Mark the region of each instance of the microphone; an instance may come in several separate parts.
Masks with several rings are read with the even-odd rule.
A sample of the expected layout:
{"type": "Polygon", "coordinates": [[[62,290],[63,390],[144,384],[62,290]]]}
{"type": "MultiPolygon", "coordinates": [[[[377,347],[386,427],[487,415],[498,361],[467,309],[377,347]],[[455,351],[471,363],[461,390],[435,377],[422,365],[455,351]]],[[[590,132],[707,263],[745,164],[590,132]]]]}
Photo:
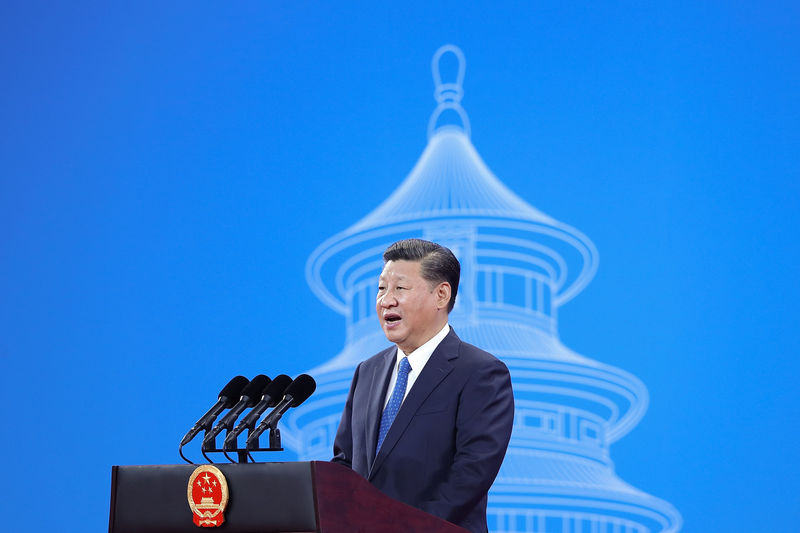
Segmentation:
{"type": "Polygon", "coordinates": [[[249,447],[258,440],[259,436],[268,428],[275,428],[280,419],[287,410],[291,407],[296,407],[303,403],[315,390],[316,386],[315,380],[310,376],[306,374],[300,374],[286,389],[284,397],[273,410],[264,419],[254,431],[248,436],[247,445],[249,447]]]}
{"type": "Polygon", "coordinates": [[[205,436],[203,442],[204,447],[208,446],[214,443],[216,436],[225,429],[230,429],[238,417],[246,408],[251,407],[255,404],[257,399],[262,395],[265,388],[270,382],[270,378],[264,374],[259,374],[250,381],[241,391],[241,398],[231,409],[205,436]]]}
{"type": "Polygon", "coordinates": [[[282,397],[288,386],[292,383],[292,379],[287,375],[281,374],[271,381],[264,390],[262,398],[240,422],[235,428],[228,433],[225,439],[223,448],[227,450],[233,449],[237,438],[245,429],[252,429],[264,411],[269,407],[273,407],[278,403],[278,399],[282,397]]]}
{"type": "Polygon", "coordinates": [[[250,381],[243,376],[236,376],[220,391],[217,402],[200,418],[181,440],[180,446],[182,447],[193,439],[201,430],[209,428],[219,414],[225,409],[232,407],[240,396],[241,392],[250,381]]]}

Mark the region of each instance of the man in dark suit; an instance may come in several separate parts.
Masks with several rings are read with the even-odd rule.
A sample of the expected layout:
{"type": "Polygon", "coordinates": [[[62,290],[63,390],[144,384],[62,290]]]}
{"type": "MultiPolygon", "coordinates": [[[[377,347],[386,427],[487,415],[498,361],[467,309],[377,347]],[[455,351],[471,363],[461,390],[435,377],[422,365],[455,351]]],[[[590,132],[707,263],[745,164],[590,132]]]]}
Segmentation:
{"type": "Polygon", "coordinates": [[[500,468],[511,435],[514,407],[510,377],[507,367],[491,354],[462,341],[448,325],[448,315],[454,306],[460,274],[460,265],[450,250],[437,244],[417,239],[408,239],[392,244],[384,254],[384,268],[379,280],[376,307],[381,326],[388,340],[396,345],[362,362],[356,370],[334,444],[334,461],[352,468],[387,495],[475,532],[487,532],[486,509],[488,492],[500,468]]]}

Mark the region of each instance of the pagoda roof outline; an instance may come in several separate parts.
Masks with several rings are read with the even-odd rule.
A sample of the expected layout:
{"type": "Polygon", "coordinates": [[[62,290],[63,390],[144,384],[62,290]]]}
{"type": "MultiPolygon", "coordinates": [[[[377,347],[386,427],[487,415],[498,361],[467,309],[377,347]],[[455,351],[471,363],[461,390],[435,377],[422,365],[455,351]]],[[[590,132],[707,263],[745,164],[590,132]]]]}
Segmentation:
{"type": "Polygon", "coordinates": [[[556,220],[533,207],[513,192],[496,177],[484,162],[463,129],[458,126],[450,125],[437,129],[413,169],[397,189],[373,211],[349,228],[345,233],[354,233],[401,222],[442,217],[499,217],[555,225],[559,224],[556,220]]]}
{"type": "Polygon", "coordinates": [[[513,231],[528,243],[525,248],[536,246],[558,267],[553,276],[555,305],[560,305],[570,300],[587,285],[597,270],[598,254],[593,243],[580,231],[555,219],[534,207],[511,190],[489,169],[470,140],[471,127],[468,116],[461,105],[465,60],[460,48],[446,44],[433,57],[432,68],[435,87],[434,96],[438,103],[429,120],[427,146],[408,175],[386,199],[365,216],[345,230],[329,238],[313,251],[306,265],[306,278],[312,290],[321,300],[339,313],[347,314],[348,280],[358,278],[352,273],[374,269],[375,265],[362,263],[373,256],[379,260],[384,248],[399,238],[423,234],[437,222],[461,219],[470,226],[513,231]],[[449,53],[457,59],[457,73],[454,80],[443,81],[439,66],[449,53]]]}

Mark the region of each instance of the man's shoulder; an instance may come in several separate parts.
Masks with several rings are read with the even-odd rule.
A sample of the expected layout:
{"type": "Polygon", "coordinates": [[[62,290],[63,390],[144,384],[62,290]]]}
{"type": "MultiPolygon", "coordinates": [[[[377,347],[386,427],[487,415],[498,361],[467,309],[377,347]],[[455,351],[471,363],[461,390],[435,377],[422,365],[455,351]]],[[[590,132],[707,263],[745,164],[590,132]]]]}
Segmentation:
{"type": "Polygon", "coordinates": [[[390,346],[366,359],[362,361],[359,365],[363,367],[368,367],[383,363],[387,357],[393,356],[395,354],[396,346],[390,346]]]}
{"type": "Polygon", "coordinates": [[[471,366],[488,367],[501,366],[506,367],[505,363],[495,356],[479,347],[462,340],[453,332],[453,342],[449,345],[451,349],[457,350],[458,357],[451,361],[471,366]]]}
{"type": "Polygon", "coordinates": [[[473,362],[477,364],[504,364],[500,359],[485,350],[461,340],[459,348],[459,358],[463,357],[466,361],[473,362]]]}

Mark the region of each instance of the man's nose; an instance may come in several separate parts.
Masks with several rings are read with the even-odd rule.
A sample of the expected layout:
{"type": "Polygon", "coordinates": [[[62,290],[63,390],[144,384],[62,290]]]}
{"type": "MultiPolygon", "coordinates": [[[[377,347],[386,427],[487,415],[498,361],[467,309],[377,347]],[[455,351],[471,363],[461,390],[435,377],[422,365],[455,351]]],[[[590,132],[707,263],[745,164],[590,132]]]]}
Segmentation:
{"type": "Polygon", "coordinates": [[[396,305],[397,301],[395,297],[393,292],[387,291],[379,300],[379,306],[386,308],[396,305]]]}

